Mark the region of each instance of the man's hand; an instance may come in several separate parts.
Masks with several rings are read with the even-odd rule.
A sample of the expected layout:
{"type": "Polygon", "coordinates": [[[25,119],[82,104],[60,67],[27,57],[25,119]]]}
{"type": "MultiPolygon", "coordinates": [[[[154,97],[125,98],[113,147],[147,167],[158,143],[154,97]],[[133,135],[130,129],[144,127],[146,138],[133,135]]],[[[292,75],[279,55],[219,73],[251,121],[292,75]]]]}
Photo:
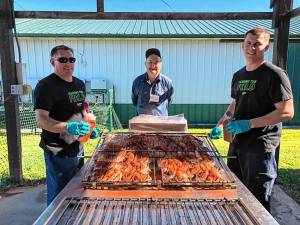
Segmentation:
{"type": "Polygon", "coordinates": [[[89,133],[90,125],[90,124],[85,122],[79,121],[81,122],[70,121],[72,122],[67,122],[66,129],[69,134],[83,136],[89,133]]]}
{"type": "Polygon", "coordinates": [[[99,137],[100,135],[99,131],[95,128],[94,128],[92,133],[90,137],[90,139],[94,139],[99,137]]]}
{"type": "Polygon", "coordinates": [[[250,120],[237,120],[233,121],[229,121],[226,127],[228,133],[235,134],[243,133],[250,130],[251,128],[251,124],[250,120]]]}
{"type": "Polygon", "coordinates": [[[211,139],[220,139],[222,136],[222,129],[219,127],[214,127],[211,131],[209,137],[211,139]]]}

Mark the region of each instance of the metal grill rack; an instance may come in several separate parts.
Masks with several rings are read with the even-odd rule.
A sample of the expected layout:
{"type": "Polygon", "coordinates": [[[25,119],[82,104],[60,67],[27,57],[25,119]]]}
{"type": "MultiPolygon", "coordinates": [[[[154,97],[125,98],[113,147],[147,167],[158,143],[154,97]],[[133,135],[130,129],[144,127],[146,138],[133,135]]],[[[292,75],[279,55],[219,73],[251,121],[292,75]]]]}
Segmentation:
{"type": "Polygon", "coordinates": [[[51,215],[45,224],[52,225],[81,224],[89,225],[104,224],[154,224],[172,224],[176,225],[185,224],[200,224],[205,225],[209,224],[228,225],[258,225],[259,223],[239,199],[229,200],[219,200],[175,199],[177,200],[165,199],[154,200],[152,199],[110,199],[88,198],[65,198],[51,215]]]}
{"type": "Polygon", "coordinates": [[[150,187],[157,189],[170,188],[180,188],[189,187],[205,189],[226,188],[235,188],[235,182],[228,168],[224,163],[216,149],[205,134],[194,136],[190,134],[180,133],[149,133],[140,135],[128,133],[115,133],[104,136],[102,145],[96,150],[90,161],[83,180],[84,188],[98,189],[115,188],[119,187],[133,189],[145,187],[149,188],[150,187]],[[197,154],[203,154],[214,161],[215,166],[219,169],[222,177],[222,181],[202,181],[191,179],[184,181],[166,181],[163,177],[164,175],[159,164],[160,160],[165,159],[170,159],[174,158],[181,159],[187,158],[191,159],[196,158],[197,154]],[[101,179],[96,179],[95,174],[96,172],[100,176],[104,174],[113,160],[119,153],[121,148],[127,152],[132,152],[138,157],[145,157],[149,158],[149,174],[151,179],[144,182],[139,181],[135,182],[116,181],[112,182],[106,181],[101,181],[101,179]],[[176,143],[178,149],[172,149],[172,144],[176,138],[182,140],[188,139],[193,145],[188,146],[184,143],[176,143]],[[132,136],[138,140],[141,139],[145,140],[141,145],[132,141],[132,136]],[[162,142],[167,140],[170,144],[167,150],[162,147],[162,142]]]}

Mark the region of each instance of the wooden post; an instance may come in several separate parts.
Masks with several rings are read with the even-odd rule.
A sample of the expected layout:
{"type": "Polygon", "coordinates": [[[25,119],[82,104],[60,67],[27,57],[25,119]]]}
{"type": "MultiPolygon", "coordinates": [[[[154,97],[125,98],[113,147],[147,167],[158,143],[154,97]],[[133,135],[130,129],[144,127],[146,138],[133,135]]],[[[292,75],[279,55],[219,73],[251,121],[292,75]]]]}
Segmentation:
{"type": "MultiPolygon", "coordinates": [[[[292,6],[293,0],[272,0],[272,2],[271,6],[273,6],[273,15],[272,26],[275,30],[274,37],[273,56],[272,63],[280,67],[285,70],[287,70],[287,57],[288,49],[289,35],[290,17],[289,12],[292,8],[292,6]]],[[[280,146],[278,146],[275,152],[275,157],[277,164],[277,170],[278,168],[279,162],[280,146]]]]}
{"type": "Polygon", "coordinates": [[[3,84],[4,96],[5,120],[6,124],[8,153],[10,176],[12,183],[20,183],[23,176],[22,172],[21,143],[20,122],[19,111],[18,96],[10,95],[10,88],[12,84],[17,84],[17,80],[15,62],[14,48],[13,37],[13,33],[14,19],[12,18],[13,12],[13,5],[12,0],[0,0],[0,45],[1,67],[3,84]]]}
{"type": "MultiPolygon", "coordinates": [[[[101,20],[105,19],[118,20],[250,20],[257,19],[268,20],[272,18],[272,12],[232,12],[208,13],[186,12],[175,13],[163,12],[99,12],[77,12],[55,11],[15,11],[15,18],[29,18],[52,19],[96,19],[101,20]]],[[[97,5],[97,10],[101,10],[102,5],[97,5]]]]}
{"type": "Polygon", "coordinates": [[[97,0],[97,12],[103,13],[104,11],[104,0],[97,0]]]}
{"type": "Polygon", "coordinates": [[[111,133],[114,127],[113,124],[113,114],[112,110],[114,99],[113,101],[114,96],[114,92],[113,89],[109,89],[109,93],[108,91],[109,97],[109,130],[111,133]]]}
{"type": "Polygon", "coordinates": [[[290,13],[291,18],[297,17],[300,16],[300,7],[293,9],[290,13]]]}
{"type": "Polygon", "coordinates": [[[273,63],[278,66],[285,70],[286,70],[287,62],[287,55],[288,49],[289,35],[290,17],[288,12],[292,9],[292,6],[293,0],[277,0],[273,1],[273,15],[272,26],[275,30],[274,35],[273,58],[273,63]]]}

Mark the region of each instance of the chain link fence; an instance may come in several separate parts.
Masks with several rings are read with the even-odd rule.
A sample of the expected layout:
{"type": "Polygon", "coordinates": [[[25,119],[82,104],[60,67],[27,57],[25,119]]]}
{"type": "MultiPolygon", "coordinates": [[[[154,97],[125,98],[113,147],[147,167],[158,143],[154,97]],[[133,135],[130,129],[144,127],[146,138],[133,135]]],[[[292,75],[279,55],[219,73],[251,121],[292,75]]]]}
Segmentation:
{"type": "Polygon", "coordinates": [[[5,120],[4,107],[2,106],[0,106],[0,190],[6,187],[9,183],[9,170],[8,157],[7,146],[7,142],[6,135],[7,137],[6,130],[5,120]]]}
{"type": "MultiPolygon", "coordinates": [[[[19,111],[20,117],[22,151],[23,182],[27,184],[44,182],[45,176],[45,169],[43,157],[43,152],[39,147],[40,136],[41,130],[37,126],[35,118],[34,107],[31,96],[20,97],[19,111]]],[[[109,91],[105,92],[100,92],[90,93],[88,97],[90,101],[90,105],[92,112],[97,116],[97,129],[101,130],[107,129],[120,128],[118,121],[113,112],[112,99],[113,93],[109,91]],[[114,115],[115,119],[112,116],[114,115]]],[[[8,158],[8,154],[7,139],[5,121],[5,113],[3,103],[0,107],[0,192],[10,185],[9,163],[8,158]]]]}

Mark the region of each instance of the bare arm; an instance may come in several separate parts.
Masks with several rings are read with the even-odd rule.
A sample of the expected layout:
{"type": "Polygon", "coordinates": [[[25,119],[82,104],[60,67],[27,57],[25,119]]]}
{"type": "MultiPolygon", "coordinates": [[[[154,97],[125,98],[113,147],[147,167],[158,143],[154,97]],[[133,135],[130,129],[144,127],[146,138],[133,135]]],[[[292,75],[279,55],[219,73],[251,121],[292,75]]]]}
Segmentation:
{"type": "Polygon", "coordinates": [[[233,116],[234,113],[236,101],[234,100],[236,99],[232,99],[232,102],[231,102],[223,116],[220,118],[216,126],[222,128],[223,128],[223,125],[222,125],[224,121],[228,116],[227,117],[226,112],[230,112],[233,116]]]}
{"type": "Polygon", "coordinates": [[[59,133],[65,131],[67,130],[65,128],[67,123],[65,122],[61,122],[53,119],[49,117],[49,112],[45,110],[40,109],[36,109],[35,111],[36,119],[38,127],[39,127],[45,130],[55,133],[59,133]]]}
{"type": "Polygon", "coordinates": [[[253,128],[264,127],[264,126],[276,124],[282,122],[287,121],[293,118],[294,114],[294,110],[293,99],[290,99],[286,101],[282,101],[275,104],[276,109],[273,111],[269,113],[264,116],[256,118],[250,120],[251,124],[251,128],[253,128]]]}

